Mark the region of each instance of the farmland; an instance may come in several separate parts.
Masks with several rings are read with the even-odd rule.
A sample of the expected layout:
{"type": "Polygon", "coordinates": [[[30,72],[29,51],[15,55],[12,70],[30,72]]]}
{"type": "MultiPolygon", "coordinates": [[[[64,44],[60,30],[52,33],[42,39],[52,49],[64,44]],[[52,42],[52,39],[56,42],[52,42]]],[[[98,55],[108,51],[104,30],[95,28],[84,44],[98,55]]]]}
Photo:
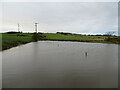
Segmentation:
{"type": "MultiPolygon", "coordinates": [[[[120,44],[120,40],[119,42],[120,37],[118,36],[111,36],[111,40],[109,41],[106,40],[107,37],[105,36],[87,35],[75,34],[66,34],[50,33],[43,33],[39,35],[45,36],[42,38],[38,40],[43,40],[58,41],[73,41],[82,42],[86,42],[101,43],[107,43],[120,44]]],[[[34,41],[32,37],[33,35],[33,33],[21,33],[17,34],[19,33],[11,34],[6,33],[2,33],[0,34],[1,38],[2,45],[0,47],[2,48],[0,48],[1,50],[5,50],[19,45],[24,44],[31,42],[32,42],[34,41]]]]}

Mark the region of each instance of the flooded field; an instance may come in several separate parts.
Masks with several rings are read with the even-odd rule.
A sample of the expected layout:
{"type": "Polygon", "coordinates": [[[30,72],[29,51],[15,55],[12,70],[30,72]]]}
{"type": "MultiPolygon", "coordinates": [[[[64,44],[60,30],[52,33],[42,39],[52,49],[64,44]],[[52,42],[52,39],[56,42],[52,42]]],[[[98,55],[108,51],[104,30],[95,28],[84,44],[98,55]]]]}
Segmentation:
{"type": "Polygon", "coordinates": [[[77,42],[71,42],[51,41],[40,41],[38,42],[34,42],[9,49],[2,52],[2,62],[3,68],[2,66],[3,74],[3,78],[2,82],[3,84],[3,88],[117,88],[118,86],[118,45],[112,44],[89,43],[77,42]]]}

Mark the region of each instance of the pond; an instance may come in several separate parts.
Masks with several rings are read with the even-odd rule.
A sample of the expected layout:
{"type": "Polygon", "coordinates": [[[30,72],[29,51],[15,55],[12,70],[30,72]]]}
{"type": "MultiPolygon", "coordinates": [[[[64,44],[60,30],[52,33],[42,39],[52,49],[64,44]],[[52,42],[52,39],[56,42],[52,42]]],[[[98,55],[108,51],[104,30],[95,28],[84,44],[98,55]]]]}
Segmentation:
{"type": "Polygon", "coordinates": [[[2,52],[2,62],[3,78],[2,82],[3,84],[3,88],[117,88],[118,86],[118,45],[112,44],[91,43],[76,42],[72,42],[52,41],[41,41],[37,42],[34,42],[23,45],[6,50],[2,52]]]}

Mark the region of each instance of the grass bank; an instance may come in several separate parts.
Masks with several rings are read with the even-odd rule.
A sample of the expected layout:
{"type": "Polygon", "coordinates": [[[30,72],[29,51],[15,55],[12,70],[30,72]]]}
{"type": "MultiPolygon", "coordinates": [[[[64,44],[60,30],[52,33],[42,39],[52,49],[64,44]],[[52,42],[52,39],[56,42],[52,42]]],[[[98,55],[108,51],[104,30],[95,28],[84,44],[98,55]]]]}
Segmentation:
{"type": "MultiPolygon", "coordinates": [[[[43,33],[42,35],[46,37],[43,38],[39,40],[43,40],[58,41],[73,41],[82,42],[86,42],[101,43],[109,43],[120,44],[120,41],[116,39],[120,39],[120,37],[114,36],[111,37],[113,38],[109,41],[105,40],[106,38],[106,36],[90,36],[86,35],[72,34],[63,35],[65,34],[48,33],[43,33]]],[[[32,37],[33,35],[33,33],[28,33],[12,34],[3,33],[1,34],[0,35],[2,35],[1,41],[2,43],[0,50],[5,50],[19,45],[24,44],[31,42],[32,42],[34,41],[32,37]]]]}

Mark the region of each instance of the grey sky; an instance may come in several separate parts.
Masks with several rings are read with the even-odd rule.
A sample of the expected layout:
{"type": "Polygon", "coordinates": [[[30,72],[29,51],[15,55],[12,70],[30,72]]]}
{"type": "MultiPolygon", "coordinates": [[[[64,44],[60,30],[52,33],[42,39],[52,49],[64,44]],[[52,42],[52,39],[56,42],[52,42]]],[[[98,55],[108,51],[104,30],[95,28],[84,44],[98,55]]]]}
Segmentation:
{"type": "Polygon", "coordinates": [[[98,3],[92,2],[56,2],[58,3],[52,2],[32,2],[20,3],[10,2],[8,3],[3,3],[3,19],[2,17],[3,23],[3,27],[2,31],[15,30],[17,30],[17,23],[19,23],[21,27],[21,30],[25,32],[34,32],[34,23],[37,22],[39,23],[39,27],[38,27],[40,32],[54,32],[61,31],[77,33],[89,33],[93,34],[100,33],[104,33],[108,31],[117,31],[118,23],[118,3],[116,2],[96,2],[98,3]]]}

